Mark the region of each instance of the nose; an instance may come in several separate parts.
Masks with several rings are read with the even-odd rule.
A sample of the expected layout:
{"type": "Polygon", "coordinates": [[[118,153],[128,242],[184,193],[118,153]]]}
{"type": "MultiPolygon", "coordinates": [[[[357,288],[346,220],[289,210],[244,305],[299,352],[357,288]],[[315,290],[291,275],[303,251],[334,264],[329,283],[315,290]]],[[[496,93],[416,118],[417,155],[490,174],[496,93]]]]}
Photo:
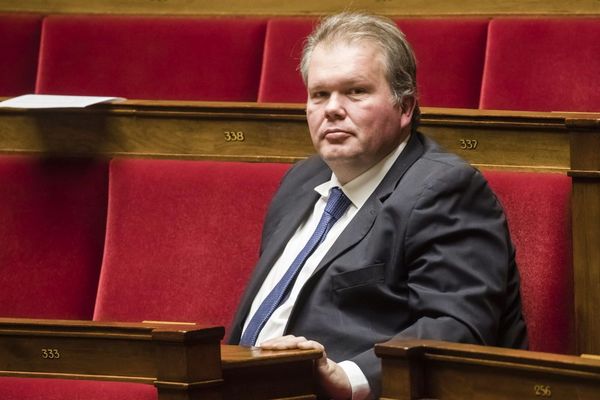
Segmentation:
{"type": "Polygon", "coordinates": [[[328,120],[335,120],[344,119],[346,115],[346,111],[343,102],[343,98],[337,93],[331,93],[327,101],[325,108],[325,115],[328,120]]]}

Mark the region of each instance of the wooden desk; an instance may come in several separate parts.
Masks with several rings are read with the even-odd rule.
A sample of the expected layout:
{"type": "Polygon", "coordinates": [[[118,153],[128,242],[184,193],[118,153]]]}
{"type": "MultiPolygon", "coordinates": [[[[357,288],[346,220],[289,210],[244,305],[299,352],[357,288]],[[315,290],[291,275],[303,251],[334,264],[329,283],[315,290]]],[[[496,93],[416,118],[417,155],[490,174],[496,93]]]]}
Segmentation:
{"type": "MultiPolygon", "coordinates": [[[[83,109],[26,110],[0,109],[0,153],[24,153],[67,154],[89,156],[120,156],[255,161],[292,162],[314,154],[305,118],[304,104],[229,103],[155,101],[129,101],[113,104],[102,104],[83,109]]],[[[582,130],[600,131],[600,114],[579,114],[492,111],[457,109],[423,108],[420,129],[473,164],[481,167],[546,170],[567,172],[571,167],[570,134],[582,130]]]]}
{"type": "Polygon", "coordinates": [[[600,361],[579,357],[482,346],[423,340],[392,341],[376,346],[376,352],[382,359],[383,372],[382,376],[383,390],[382,399],[390,400],[427,399],[452,400],[506,400],[523,399],[590,400],[600,398],[600,361]]]}
{"type": "Polygon", "coordinates": [[[224,381],[224,398],[233,400],[240,399],[288,399],[301,400],[316,399],[316,380],[314,374],[314,362],[322,353],[313,351],[271,351],[228,345],[221,345],[221,351],[222,369],[224,381]]]}
{"type": "Polygon", "coordinates": [[[224,333],[223,327],[203,327],[191,324],[131,323],[118,323],[0,318],[0,376],[121,381],[155,385],[159,399],[211,399],[316,399],[313,375],[313,362],[322,355],[317,351],[272,351],[219,345],[224,333]]]}

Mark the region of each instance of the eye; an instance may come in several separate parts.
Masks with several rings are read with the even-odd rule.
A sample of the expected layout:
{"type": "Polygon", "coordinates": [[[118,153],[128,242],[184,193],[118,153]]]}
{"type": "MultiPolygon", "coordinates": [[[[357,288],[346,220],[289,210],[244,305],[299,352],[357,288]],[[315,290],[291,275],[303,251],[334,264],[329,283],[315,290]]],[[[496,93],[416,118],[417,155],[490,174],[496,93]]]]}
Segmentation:
{"type": "Polygon", "coordinates": [[[348,92],[348,95],[353,96],[359,96],[367,93],[367,91],[365,88],[359,87],[353,87],[355,88],[351,88],[348,92]]]}
{"type": "Polygon", "coordinates": [[[329,95],[329,93],[325,91],[314,91],[316,92],[311,92],[310,97],[314,100],[319,100],[327,98],[329,95]]]}

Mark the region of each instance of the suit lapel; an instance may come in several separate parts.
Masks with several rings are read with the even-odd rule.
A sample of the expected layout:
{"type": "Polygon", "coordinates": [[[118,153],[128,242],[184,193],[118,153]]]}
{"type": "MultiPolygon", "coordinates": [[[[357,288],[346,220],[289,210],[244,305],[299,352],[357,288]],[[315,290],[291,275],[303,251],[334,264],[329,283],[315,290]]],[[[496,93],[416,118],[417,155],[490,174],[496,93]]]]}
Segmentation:
{"type": "Polygon", "coordinates": [[[306,179],[294,193],[292,204],[287,205],[281,213],[281,217],[277,225],[267,239],[268,243],[265,247],[263,252],[247,286],[247,288],[240,302],[240,315],[247,315],[254,299],[272,267],[295,232],[300,224],[304,221],[312,210],[319,196],[314,188],[320,184],[330,179],[331,171],[325,167],[315,174],[306,179]]]}
{"type": "Polygon", "coordinates": [[[371,228],[385,201],[391,194],[404,174],[413,163],[422,156],[424,149],[421,135],[415,132],[411,136],[407,145],[380,184],[326,254],[313,274],[313,278],[344,252],[364,238],[371,228]]]}

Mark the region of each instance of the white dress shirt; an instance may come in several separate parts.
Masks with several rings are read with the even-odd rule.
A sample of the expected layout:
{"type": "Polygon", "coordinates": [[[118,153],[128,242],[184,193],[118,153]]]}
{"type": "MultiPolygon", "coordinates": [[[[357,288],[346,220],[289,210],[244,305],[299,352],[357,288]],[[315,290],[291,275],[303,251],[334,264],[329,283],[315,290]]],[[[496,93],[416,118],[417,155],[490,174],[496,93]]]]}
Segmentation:
{"type": "MultiPolygon", "coordinates": [[[[244,330],[262,302],[283,276],[293,261],[308,241],[317,226],[329,197],[329,190],[337,185],[352,202],[346,211],[331,228],[327,235],[305,262],[298,275],[287,298],[273,313],[259,333],[256,343],[259,344],[267,340],[283,335],[293,306],[301,289],[315,270],[323,258],[343,231],[381,182],[408,142],[408,136],[398,147],[382,160],[361,175],[344,185],[340,184],[337,177],[333,173],[330,180],[314,188],[321,196],[314,205],[313,211],[306,221],[301,224],[287,244],[279,259],[274,264],[254,300],[244,326],[244,330]]],[[[355,363],[350,361],[343,361],[339,364],[347,374],[352,386],[352,400],[362,400],[368,398],[370,390],[366,377],[355,363]]]]}

